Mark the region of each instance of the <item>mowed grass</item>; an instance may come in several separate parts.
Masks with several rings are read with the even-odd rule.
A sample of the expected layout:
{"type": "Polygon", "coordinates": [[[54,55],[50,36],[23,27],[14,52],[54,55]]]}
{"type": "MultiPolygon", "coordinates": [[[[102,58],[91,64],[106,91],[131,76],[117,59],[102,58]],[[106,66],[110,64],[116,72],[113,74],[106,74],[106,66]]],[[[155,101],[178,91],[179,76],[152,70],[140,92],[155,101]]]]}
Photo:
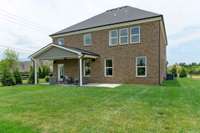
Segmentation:
{"type": "Polygon", "coordinates": [[[7,87],[0,87],[0,133],[62,133],[75,132],[92,133],[97,132],[101,133],[114,132],[121,132],[119,133],[128,132],[144,132],[148,133],[150,132],[154,133],[158,132],[165,133],[173,133],[175,132],[180,133],[189,132],[193,133],[200,132],[200,80],[184,79],[179,79],[175,81],[166,81],[163,86],[143,85],[123,85],[119,87],[111,89],[109,88],[84,88],[76,87],[37,85],[38,86],[30,85],[7,87]]]}

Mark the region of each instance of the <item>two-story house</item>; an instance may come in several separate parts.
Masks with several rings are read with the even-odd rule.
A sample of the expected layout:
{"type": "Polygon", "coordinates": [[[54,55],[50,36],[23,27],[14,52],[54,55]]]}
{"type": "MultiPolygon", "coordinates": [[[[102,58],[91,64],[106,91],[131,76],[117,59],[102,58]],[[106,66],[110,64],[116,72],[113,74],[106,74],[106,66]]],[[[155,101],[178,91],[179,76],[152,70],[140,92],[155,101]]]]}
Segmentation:
{"type": "Polygon", "coordinates": [[[81,86],[84,83],[129,83],[152,84],[160,84],[164,80],[166,73],[166,53],[167,39],[163,16],[152,12],[146,11],[128,6],[124,6],[106,11],[100,14],[74,25],[50,35],[53,40],[53,42],[31,55],[31,57],[35,65],[35,83],[37,83],[37,60],[53,60],[53,75],[58,82],[63,80],[64,76],[70,77],[74,80],[78,80],[81,86]]]}

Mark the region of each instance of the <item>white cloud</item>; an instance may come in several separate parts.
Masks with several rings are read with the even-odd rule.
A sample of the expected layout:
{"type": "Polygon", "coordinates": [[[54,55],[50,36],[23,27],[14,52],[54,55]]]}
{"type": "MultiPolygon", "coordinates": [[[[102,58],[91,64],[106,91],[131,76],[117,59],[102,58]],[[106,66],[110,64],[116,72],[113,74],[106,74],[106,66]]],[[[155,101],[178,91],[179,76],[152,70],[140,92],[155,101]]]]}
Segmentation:
{"type": "Polygon", "coordinates": [[[180,46],[180,45],[184,45],[192,41],[195,41],[200,39],[200,28],[198,27],[188,27],[180,31],[175,34],[172,34],[172,35],[168,37],[170,47],[172,48],[176,48],[180,46]]]}

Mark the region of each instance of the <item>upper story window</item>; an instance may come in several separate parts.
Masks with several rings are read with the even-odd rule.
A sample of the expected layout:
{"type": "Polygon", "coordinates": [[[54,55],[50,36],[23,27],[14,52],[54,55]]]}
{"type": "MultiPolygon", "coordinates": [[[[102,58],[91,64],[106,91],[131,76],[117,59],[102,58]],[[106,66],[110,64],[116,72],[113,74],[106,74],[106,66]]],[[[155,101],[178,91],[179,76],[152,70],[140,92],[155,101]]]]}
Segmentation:
{"type": "Polygon", "coordinates": [[[109,31],[109,46],[113,46],[118,44],[118,30],[113,30],[109,31]]]}
{"type": "Polygon", "coordinates": [[[136,77],[146,77],[147,75],[147,57],[145,56],[139,56],[141,57],[136,57],[136,77]]]}
{"type": "Polygon", "coordinates": [[[84,46],[87,46],[92,45],[92,37],[91,33],[87,33],[89,34],[84,34],[83,37],[84,42],[84,46]]]}
{"type": "Polygon", "coordinates": [[[91,71],[91,60],[89,59],[85,59],[84,62],[84,77],[90,77],[91,71]]]}
{"type": "Polygon", "coordinates": [[[119,32],[119,43],[122,44],[128,44],[129,39],[129,35],[128,28],[123,28],[125,29],[120,29],[119,32]]]}
{"type": "Polygon", "coordinates": [[[140,26],[133,26],[135,27],[131,27],[130,30],[130,43],[140,43],[140,26]]]}
{"type": "Polygon", "coordinates": [[[105,59],[105,60],[104,64],[105,62],[104,66],[105,64],[104,73],[105,77],[111,77],[113,74],[113,68],[112,59],[105,59]]]}
{"type": "Polygon", "coordinates": [[[57,40],[57,44],[60,45],[64,45],[64,38],[58,38],[57,40]]]}

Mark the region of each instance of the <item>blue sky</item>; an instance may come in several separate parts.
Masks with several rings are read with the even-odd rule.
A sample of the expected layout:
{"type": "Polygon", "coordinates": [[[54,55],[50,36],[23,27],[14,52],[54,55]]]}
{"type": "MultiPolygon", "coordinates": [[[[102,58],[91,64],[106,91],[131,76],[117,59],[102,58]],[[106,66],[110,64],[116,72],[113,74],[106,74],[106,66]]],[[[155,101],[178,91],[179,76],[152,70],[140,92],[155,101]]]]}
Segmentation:
{"type": "Polygon", "coordinates": [[[109,1],[107,0],[75,0],[71,1],[61,0],[8,0],[4,1],[1,1],[0,10],[0,58],[2,58],[2,52],[7,48],[11,48],[17,51],[20,55],[20,60],[27,60],[27,58],[30,54],[51,42],[51,39],[48,35],[53,33],[59,30],[81,21],[110,9],[115,8],[121,6],[127,5],[158,13],[163,14],[164,16],[168,39],[167,57],[170,64],[177,62],[185,62],[189,63],[194,62],[200,62],[200,19],[199,15],[200,11],[199,4],[200,6],[200,1],[196,0],[185,1],[181,0],[173,0],[173,2],[169,2],[169,0],[116,0],[109,1]]]}

